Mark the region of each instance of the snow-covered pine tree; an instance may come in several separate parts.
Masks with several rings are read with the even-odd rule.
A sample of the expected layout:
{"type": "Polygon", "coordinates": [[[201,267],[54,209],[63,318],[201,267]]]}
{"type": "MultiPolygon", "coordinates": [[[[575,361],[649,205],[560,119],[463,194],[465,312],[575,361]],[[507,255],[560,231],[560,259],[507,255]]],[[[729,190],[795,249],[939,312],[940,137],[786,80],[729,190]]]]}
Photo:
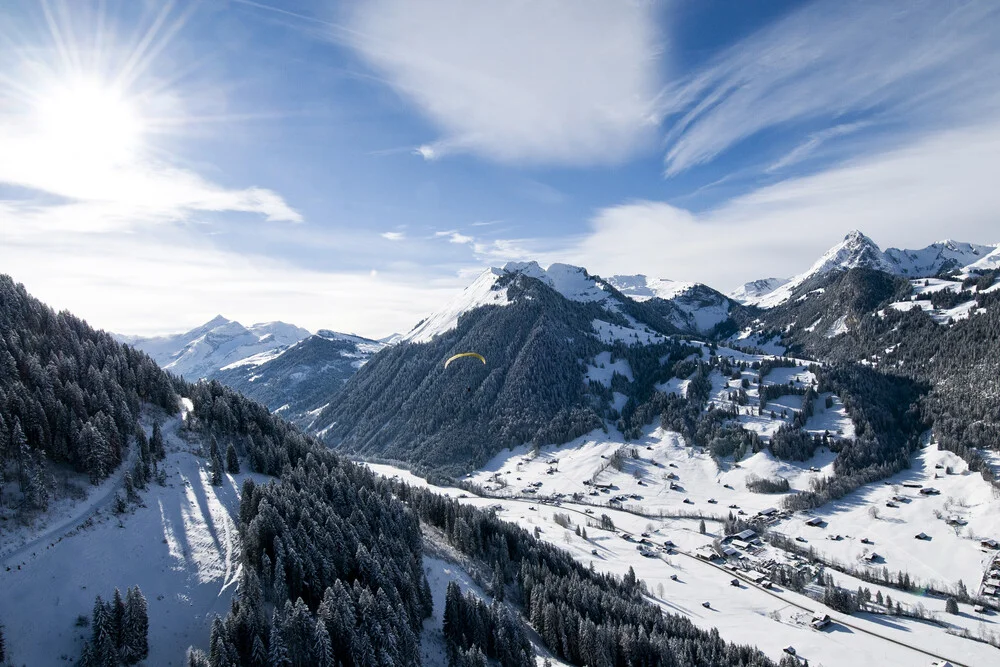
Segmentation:
{"type": "Polygon", "coordinates": [[[156,460],[162,460],[165,456],[165,450],[164,441],[161,428],[159,422],[154,422],[150,442],[150,447],[152,455],[156,460]]]}
{"type": "Polygon", "coordinates": [[[217,486],[222,485],[222,476],[224,471],[218,442],[214,434],[211,438],[210,450],[211,484],[217,486]]]}
{"type": "Polygon", "coordinates": [[[334,667],[334,661],[332,645],[329,635],[325,625],[321,620],[317,620],[315,624],[313,650],[314,664],[317,667],[334,667]]]}
{"type": "Polygon", "coordinates": [[[127,664],[135,664],[148,657],[149,652],[148,641],[148,629],[149,625],[147,603],[138,586],[128,588],[126,596],[122,631],[121,660],[127,664]]]}
{"type": "Polygon", "coordinates": [[[227,469],[230,474],[238,474],[240,471],[240,467],[238,455],[234,444],[230,441],[227,447],[226,453],[227,465],[227,469]]]}

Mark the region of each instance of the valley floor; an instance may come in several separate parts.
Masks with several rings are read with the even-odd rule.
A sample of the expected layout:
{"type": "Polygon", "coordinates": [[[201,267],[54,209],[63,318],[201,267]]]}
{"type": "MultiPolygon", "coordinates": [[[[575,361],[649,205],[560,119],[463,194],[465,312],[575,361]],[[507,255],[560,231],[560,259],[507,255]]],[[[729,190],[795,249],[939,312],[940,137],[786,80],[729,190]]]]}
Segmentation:
{"type": "MultiPolygon", "coordinates": [[[[945,614],[945,598],[900,591],[863,582],[828,568],[839,585],[854,590],[863,585],[911,608],[922,607],[936,622],[864,613],[849,616],[832,611],[810,597],[777,587],[770,591],[750,582],[754,566],[766,561],[791,562],[789,554],[770,546],[740,555],[732,571],[695,556],[722,536],[721,518],[742,510],[744,519],[781,504],[782,495],[755,494],[745,489],[748,476],[788,478],[793,489],[807,488],[810,477],[831,473],[834,454],[822,450],[810,461],[795,463],[777,461],[765,451],[739,462],[715,462],[708,455],[686,445],[678,434],[650,428],[642,439],[625,444],[619,434],[592,433],[566,445],[531,452],[527,447],[502,453],[467,479],[487,489],[483,497],[457,488],[433,487],[436,491],[484,508],[494,508],[500,517],[520,525],[598,569],[623,575],[631,565],[649,588],[651,598],[669,612],[683,614],[705,628],[717,627],[726,640],[756,645],[777,660],[788,645],[813,666],[928,665],[939,659],[966,666],[996,664],[1000,651],[989,644],[957,637],[955,631],[1000,638],[1000,615],[975,613],[970,605],[960,604],[960,615],[945,614]],[[620,471],[607,464],[615,450],[624,446],[639,456],[626,459],[620,471]],[[837,621],[822,631],[812,629],[809,622],[815,612],[828,613],[837,621]],[[603,513],[613,520],[616,531],[603,531],[594,525],[603,513]],[[644,557],[636,547],[644,531],[653,545],[644,557]],[[697,514],[706,517],[706,534],[700,534],[697,514]],[[667,539],[677,546],[671,555],[662,546],[667,539]],[[575,534],[575,527],[587,528],[587,540],[575,534]]],[[[978,538],[1000,530],[1000,503],[979,476],[966,474],[960,460],[930,444],[915,455],[912,467],[884,484],[871,485],[808,515],[788,514],[773,519],[770,530],[804,538],[822,557],[864,567],[861,555],[872,549],[885,556],[881,565],[942,586],[956,584],[960,578],[974,593],[992,554],[980,549],[978,538]],[[899,492],[913,497],[899,509],[884,508],[884,497],[899,492]],[[900,486],[905,482],[938,488],[941,495],[923,497],[916,490],[900,486]],[[935,516],[961,515],[968,525],[957,530],[935,516]],[[826,526],[810,527],[803,522],[812,516],[821,517],[826,526]],[[933,536],[931,541],[915,541],[913,534],[922,531],[933,536]],[[866,536],[876,543],[868,547],[859,541],[866,536]],[[879,506],[879,519],[871,517],[872,506],[879,506]],[[840,541],[823,537],[842,533],[840,541]],[[948,465],[956,475],[944,475],[948,465]]],[[[428,483],[399,468],[372,464],[374,471],[422,486],[428,483]]]]}

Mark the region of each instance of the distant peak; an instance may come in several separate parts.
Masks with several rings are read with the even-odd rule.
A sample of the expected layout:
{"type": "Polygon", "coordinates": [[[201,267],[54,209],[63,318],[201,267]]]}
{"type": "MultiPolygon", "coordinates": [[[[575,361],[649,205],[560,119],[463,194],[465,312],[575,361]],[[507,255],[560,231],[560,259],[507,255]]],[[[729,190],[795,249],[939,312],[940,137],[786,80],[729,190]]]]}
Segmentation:
{"type": "Polygon", "coordinates": [[[855,229],[849,232],[844,238],[844,242],[863,243],[868,243],[874,245],[874,241],[859,230],[855,229]]]}
{"type": "Polygon", "coordinates": [[[206,323],[206,327],[207,326],[215,327],[230,323],[232,321],[227,318],[219,314],[206,323]]]}

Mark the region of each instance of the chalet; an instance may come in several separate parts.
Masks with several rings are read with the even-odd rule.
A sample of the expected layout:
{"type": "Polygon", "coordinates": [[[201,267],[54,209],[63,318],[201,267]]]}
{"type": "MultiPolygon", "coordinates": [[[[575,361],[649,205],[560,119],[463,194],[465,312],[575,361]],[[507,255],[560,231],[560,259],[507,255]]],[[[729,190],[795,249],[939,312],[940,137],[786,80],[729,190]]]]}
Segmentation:
{"type": "Polygon", "coordinates": [[[774,516],[778,514],[777,508],[772,507],[768,507],[758,512],[758,516],[765,517],[769,517],[774,516]]]}
{"type": "Polygon", "coordinates": [[[919,494],[927,496],[932,495],[939,495],[940,491],[932,487],[924,487],[919,490],[919,494]]]}
{"type": "Polygon", "coordinates": [[[875,563],[880,561],[882,557],[875,552],[870,552],[864,556],[864,560],[870,563],[875,563]]]}
{"type": "Polygon", "coordinates": [[[730,585],[736,587],[740,587],[740,583],[739,579],[732,579],[730,583],[730,585]]]}
{"type": "Polygon", "coordinates": [[[671,540],[665,540],[662,545],[666,548],[672,548],[676,546],[671,540]]]}
{"type": "Polygon", "coordinates": [[[755,530],[747,529],[735,534],[733,537],[746,542],[750,542],[754,540],[757,536],[755,530]]]}
{"type": "Polygon", "coordinates": [[[741,555],[740,551],[731,546],[721,546],[718,550],[720,556],[727,558],[733,558],[738,557],[741,555]]]}
{"type": "Polygon", "coordinates": [[[983,595],[992,596],[998,596],[998,587],[989,585],[984,585],[982,588],[983,595]]]}
{"type": "Polygon", "coordinates": [[[967,524],[967,521],[963,518],[956,515],[951,515],[946,520],[946,524],[954,526],[963,526],[967,524]]]}
{"type": "Polygon", "coordinates": [[[986,607],[982,605],[978,605],[974,607],[973,611],[977,613],[984,614],[988,613],[986,607]]]}
{"type": "Polygon", "coordinates": [[[700,558],[704,560],[712,562],[719,559],[719,555],[715,553],[715,551],[711,549],[711,547],[706,546],[698,549],[695,553],[696,557],[700,558]]]}
{"type": "Polygon", "coordinates": [[[930,540],[930,536],[922,532],[915,535],[915,539],[920,540],[930,540]]]}
{"type": "Polygon", "coordinates": [[[893,501],[904,503],[909,502],[908,498],[904,496],[894,495],[892,498],[893,501]]]}
{"type": "Polygon", "coordinates": [[[764,573],[760,572],[753,572],[749,573],[748,577],[753,583],[757,584],[761,584],[768,579],[768,575],[764,573]]]}
{"type": "Polygon", "coordinates": [[[818,630],[826,627],[832,623],[832,618],[827,614],[816,613],[812,618],[810,622],[811,627],[818,630]]]}
{"type": "Polygon", "coordinates": [[[991,549],[1000,549],[1000,543],[995,539],[989,538],[991,539],[985,539],[981,541],[981,547],[991,549]]]}
{"type": "Polygon", "coordinates": [[[593,482],[592,484],[595,488],[602,489],[610,489],[614,486],[610,483],[601,483],[593,482]]]}
{"type": "Polygon", "coordinates": [[[804,523],[808,526],[815,527],[819,527],[824,524],[824,520],[819,517],[812,517],[804,523]]]}

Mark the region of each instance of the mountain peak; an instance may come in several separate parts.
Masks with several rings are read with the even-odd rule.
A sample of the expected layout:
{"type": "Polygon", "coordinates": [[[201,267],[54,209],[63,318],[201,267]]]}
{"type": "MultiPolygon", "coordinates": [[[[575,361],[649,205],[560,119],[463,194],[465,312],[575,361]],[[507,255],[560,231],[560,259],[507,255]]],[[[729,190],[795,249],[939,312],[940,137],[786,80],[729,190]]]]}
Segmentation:
{"type": "Polygon", "coordinates": [[[232,321],[220,314],[219,314],[204,324],[202,328],[210,329],[230,323],[232,321]]]}

